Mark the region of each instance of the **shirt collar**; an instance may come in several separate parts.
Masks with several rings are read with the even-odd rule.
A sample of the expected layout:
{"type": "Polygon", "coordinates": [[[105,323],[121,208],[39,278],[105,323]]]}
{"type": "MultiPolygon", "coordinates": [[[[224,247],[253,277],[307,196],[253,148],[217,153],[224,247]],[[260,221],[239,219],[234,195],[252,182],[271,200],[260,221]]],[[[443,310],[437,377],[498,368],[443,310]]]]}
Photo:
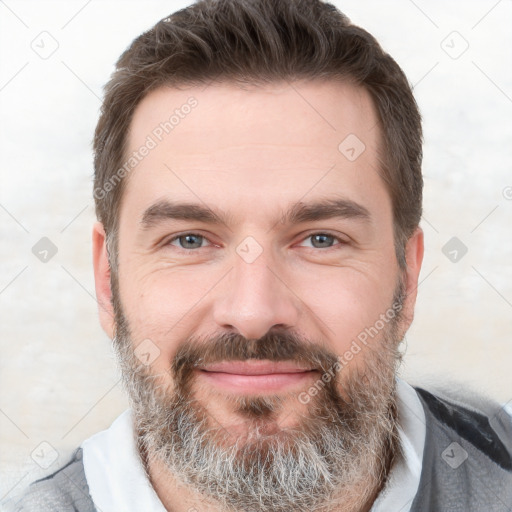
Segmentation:
{"type": "Polygon", "coordinates": [[[426,421],[423,407],[414,388],[401,379],[397,378],[397,402],[399,423],[398,427],[400,443],[402,448],[403,456],[396,461],[389,475],[386,485],[377,498],[369,512],[385,512],[392,511],[408,512],[419,487],[426,433],[426,421]]]}
{"type": "Polygon", "coordinates": [[[147,477],[137,452],[131,410],[125,410],[113,423],[108,429],[94,435],[82,443],[84,469],[91,497],[97,509],[103,512],[140,512],[141,510],[155,512],[167,512],[150,483],[147,477]]]}

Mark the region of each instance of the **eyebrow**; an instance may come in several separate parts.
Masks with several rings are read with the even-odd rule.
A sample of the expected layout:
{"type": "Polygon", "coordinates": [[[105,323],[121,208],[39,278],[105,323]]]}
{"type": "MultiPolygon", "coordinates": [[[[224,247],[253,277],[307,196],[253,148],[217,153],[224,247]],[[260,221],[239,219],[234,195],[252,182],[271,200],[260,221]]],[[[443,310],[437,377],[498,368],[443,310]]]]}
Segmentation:
{"type": "Polygon", "coordinates": [[[339,198],[333,199],[325,199],[310,203],[304,203],[300,202],[296,203],[283,215],[282,220],[286,224],[294,224],[304,222],[330,219],[335,218],[349,219],[352,218],[362,220],[368,223],[371,219],[371,214],[367,208],[351,200],[339,198]]]}
{"type": "Polygon", "coordinates": [[[149,229],[159,222],[166,220],[188,220],[201,222],[209,224],[226,224],[227,216],[223,213],[215,213],[212,209],[200,204],[193,203],[175,202],[171,202],[166,200],[162,200],[152,205],[144,211],[141,222],[143,229],[149,229]]]}
{"type": "MultiPolygon", "coordinates": [[[[371,222],[371,214],[367,208],[351,200],[340,198],[318,200],[311,203],[298,202],[292,205],[280,218],[276,223],[292,224],[336,218],[347,219],[357,219],[366,222],[371,222]]],[[[203,204],[180,202],[173,202],[166,200],[161,200],[147,208],[143,214],[141,223],[144,231],[150,229],[160,222],[168,220],[180,220],[201,222],[212,225],[219,224],[229,225],[231,217],[221,211],[216,212],[203,204]]]]}

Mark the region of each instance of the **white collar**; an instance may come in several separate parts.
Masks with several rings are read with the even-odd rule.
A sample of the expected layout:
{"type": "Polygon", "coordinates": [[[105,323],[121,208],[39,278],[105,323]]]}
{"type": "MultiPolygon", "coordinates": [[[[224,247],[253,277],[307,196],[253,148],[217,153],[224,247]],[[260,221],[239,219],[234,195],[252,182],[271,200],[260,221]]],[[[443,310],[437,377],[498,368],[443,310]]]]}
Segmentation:
{"type": "Polygon", "coordinates": [[[84,470],[91,497],[98,511],[105,512],[167,512],[150,483],[145,473],[137,451],[131,412],[128,408],[117,418],[108,429],[100,432],[87,439],[82,443],[84,470]]]}
{"type": "Polygon", "coordinates": [[[389,476],[388,482],[375,501],[370,512],[386,512],[393,511],[408,512],[418,490],[420,480],[426,433],[426,420],[424,410],[416,392],[411,386],[397,377],[397,400],[399,424],[398,428],[400,440],[404,457],[397,460],[389,476]]]}
{"type": "MultiPolygon", "coordinates": [[[[126,410],[113,423],[110,428],[94,435],[82,443],[84,468],[90,494],[97,509],[103,512],[139,512],[143,510],[149,512],[167,512],[146,476],[137,452],[133,428],[131,410],[126,410]]],[[[397,390],[400,440],[405,458],[397,461],[393,468],[386,486],[380,494],[372,507],[371,512],[386,512],[393,510],[408,512],[419,485],[426,429],[423,407],[414,389],[402,380],[397,378],[397,390]]]]}

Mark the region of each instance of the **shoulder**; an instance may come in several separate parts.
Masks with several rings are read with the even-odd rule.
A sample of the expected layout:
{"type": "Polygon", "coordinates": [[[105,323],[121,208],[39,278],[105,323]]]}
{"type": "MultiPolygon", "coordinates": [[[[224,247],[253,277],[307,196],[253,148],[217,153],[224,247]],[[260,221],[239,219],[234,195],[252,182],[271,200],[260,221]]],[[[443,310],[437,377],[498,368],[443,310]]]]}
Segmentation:
{"type": "Polygon", "coordinates": [[[425,444],[419,488],[411,509],[414,512],[437,510],[449,510],[455,512],[503,512],[508,509],[503,504],[512,502],[512,418],[503,405],[475,394],[469,400],[462,394],[427,390],[415,387],[425,412],[426,428],[425,444]]]}
{"type": "Polygon", "coordinates": [[[82,450],[78,447],[68,463],[53,473],[30,484],[20,497],[9,502],[6,508],[7,512],[96,512],[93,502],[90,496],[83,465],[82,450]]]}
{"type": "Polygon", "coordinates": [[[470,401],[452,396],[434,394],[422,388],[415,388],[418,394],[430,416],[444,428],[452,431],[471,444],[490,459],[504,469],[512,472],[512,419],[505,406],[493,401],[476,396],[470,401]]]}
{"type": "Polygon", "coordinates": [[[512,472],[512,411],[504,405],[477,393],[471,395],[437,390],[432,392],[419,387],[415,387],[417,392],[429,416],[445,429],[448,429],[470,443],[504,469],[512,472]]]}

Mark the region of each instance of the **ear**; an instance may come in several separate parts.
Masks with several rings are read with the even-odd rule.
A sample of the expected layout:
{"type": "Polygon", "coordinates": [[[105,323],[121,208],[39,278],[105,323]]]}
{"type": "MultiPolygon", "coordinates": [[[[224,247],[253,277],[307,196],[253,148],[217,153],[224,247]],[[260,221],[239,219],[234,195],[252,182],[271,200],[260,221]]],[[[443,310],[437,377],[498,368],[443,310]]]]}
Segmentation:
{"type": "Polygon", "coordinates": [[[93,227],[92,239],[93,251],[93,260],[95,283],[96,295],[98,303],[99,316],[101,325],[105,332],[112,339],[114,336],[114,328],[115,324],[113,307],[111,302],[110,267],[106,243],[106,235],[102,223],[96,222],[93,227]]]}
{"type": "Polygon", "coordinates": [[[409,239],[406,244],[405,254],[406,258],[406,268],[404,273],[405,283],[405,289],[406,297],[404,301],[403,311],[404,333],[408,329],[412,322],[414,317],[414,311],[417,295],[418,281],[424,254],[424,237],[422,229],[418,227],[409,239]]]}

